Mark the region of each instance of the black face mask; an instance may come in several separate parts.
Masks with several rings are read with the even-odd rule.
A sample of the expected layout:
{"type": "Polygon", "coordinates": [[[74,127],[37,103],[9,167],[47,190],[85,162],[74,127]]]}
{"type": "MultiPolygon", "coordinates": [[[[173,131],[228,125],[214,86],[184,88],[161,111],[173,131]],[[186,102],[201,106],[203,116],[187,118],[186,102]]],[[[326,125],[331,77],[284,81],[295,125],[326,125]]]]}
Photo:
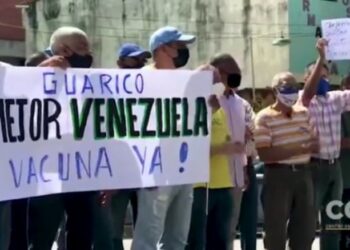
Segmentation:
{"type": "Polygon", "coordinates": [[[145,65],[145,63],[139,63],[132,68],[136,69],[140,69],[144,67],[145,65]]]}
{"type": "Polygon", "coordinates": [[[138,64],[133,66],[125,65],[121,66],[122,69],[140,69],[144,67],[144,64],[138,64]]]}
{"type": "Polygon", "coordinates": [[[93,60],[93,57],[90,55],[84,55],[84,56],[74,53],[69,57],[66,57],[66,59],[69,63],[72,68],[90,68],[92,64],[93,60]]]}
{"type": "Polygon", "coordinates": [[[123,58],[119,58],[119,61],[117,61],[117,64],[119,64],[119,67],[123,69],[140,69],[144,67],[147,62],[147,60],[139,60],[141,59],[131,57],[134,61],[133,65],[131,65],[127,63],[125,63],[125,59],[123,58]]]}
{"type": "Polygon", "coordinates": [[[227,78],[227,83],[228,87],[233,88],[238,88],[240,86],[241,82],[241,75],[236,73],[232,73],[234,74],[229,74],[227,78]]]}
{"type": "Polygon", "coordinates": [[[134,66],[126,65],[122,65],[122,68],[125,69],[140,69],[144,67],[145,65],[145,63],[141,62],[138,63],[133,65],[134,66]]]}
{"type": "Polygon", "coordinates": [[[185,66],[188,62],[190,56],[189,53],[189,49],[187,48],[177,49],[178,55],[176,58],[173,58],[173,62],[175,67],[178,68],[185,66]]]}

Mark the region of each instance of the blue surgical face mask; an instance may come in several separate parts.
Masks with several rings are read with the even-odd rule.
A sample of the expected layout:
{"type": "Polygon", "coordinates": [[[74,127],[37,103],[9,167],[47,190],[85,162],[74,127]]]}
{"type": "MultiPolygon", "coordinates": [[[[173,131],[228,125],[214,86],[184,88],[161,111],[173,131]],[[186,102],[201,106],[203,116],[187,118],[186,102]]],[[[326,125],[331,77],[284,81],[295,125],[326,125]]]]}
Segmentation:
{"type": "Polygon", "coordinates": [[[330,86],[330,84],[328,80],[324,78],[320,78],[322,79],[320,80],[318,86],[317,95],[324,96],[326,95],[329,90],[330,86]]]}
{"type": "Polygon", "coordinates": [[[293,87],[283,87],[277,89],[277,99],[283,104],[288,107],[292,107],[297,101],[299,96],[298,94],[299,90],[297,88],[293,87]]]}

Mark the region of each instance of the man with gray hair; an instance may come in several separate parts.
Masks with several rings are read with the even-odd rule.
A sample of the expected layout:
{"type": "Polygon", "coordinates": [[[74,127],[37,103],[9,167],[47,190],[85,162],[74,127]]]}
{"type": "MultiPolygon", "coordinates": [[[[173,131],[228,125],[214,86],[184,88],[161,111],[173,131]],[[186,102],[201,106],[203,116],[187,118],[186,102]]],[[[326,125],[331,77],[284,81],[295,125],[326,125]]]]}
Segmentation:
{"type": "MultiPolygon", "coordinates": [[[[58,228],[64,217],[64,213],[66,213],[67,219],[66,229],[67,233],[67,250],[91,250],[93,243],[94,206],[96,206],[97,198],[97,192],[75,192],[69,193],[51,195],[40,197],[35,197],[30,199],[29,217],[29,233],[30,249],[37,250],[51,250],[58,228]]],[[[52,34],[50,41],[50,46],[45,52],[49,58],[41,63],[39,66],[44,66],[66,68],[70,67],[75,68],[90,68],[92,64],[93,58],[90,51],[90,45],[87,36],[85,32],[75,27],[61,27],[52,34]]]]}
{"type": "Polygon", "coordinates": [[[42,63],[40,66],[55,66],[67,68],[67,67],[78,68],[90,68],[93,62],[93,58],[91,54],[89,41],[86,33],[79,28],[66,26],[57,29],[52,35],[50,39],[50,47],[45,50],[45,52],[50,58],[42,63]]]}
{"type": "Polygon", "coordinates": [[[289,240],[289,245],[291,249],[311,249],[315,230],[314,203],[312,175],[309,163],[311,158],[311,154],[318,151],[318,144],[314,142],[316,138],[313,125],[310,122],[307,109],[300,104],[296,104],[298,100],[298,85],[294,76],[288,72],[284,72],[276,75],[273,80],[272,87],[276,97],[275,103],[260,111],[257,115],[255,122],[255,141],[259,156],[265,165],[265,169],[263,189],[263,200],[265,228],[265,248],[269,250],[278,250],[285,249],[286,245],[287,235],[289,240]]]}

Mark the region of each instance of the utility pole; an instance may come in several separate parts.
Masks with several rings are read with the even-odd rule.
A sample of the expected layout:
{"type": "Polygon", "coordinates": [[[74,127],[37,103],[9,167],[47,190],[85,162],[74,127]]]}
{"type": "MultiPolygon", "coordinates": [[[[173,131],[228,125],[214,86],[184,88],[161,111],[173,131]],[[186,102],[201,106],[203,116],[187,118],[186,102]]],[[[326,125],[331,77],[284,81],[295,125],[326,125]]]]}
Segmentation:
{"type": "Polygon", "coordinates": [[[253,37],[251,35],[250,38],[250,53],[251,69],[251,73],[252,87],[253,101],[255,104],[256,100],[256,91],[255,78],[255,74],[254,57],[253,41],[253,37]]]}

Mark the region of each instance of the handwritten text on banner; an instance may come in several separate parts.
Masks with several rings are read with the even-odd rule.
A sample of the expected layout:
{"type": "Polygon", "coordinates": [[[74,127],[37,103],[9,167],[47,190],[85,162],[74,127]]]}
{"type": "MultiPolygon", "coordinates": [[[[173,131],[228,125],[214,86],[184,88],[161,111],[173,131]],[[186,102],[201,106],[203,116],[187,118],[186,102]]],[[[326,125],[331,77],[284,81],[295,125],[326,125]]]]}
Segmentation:
{"type": "Polygon", "coordinates": [[[327,60],[345,60],[350,59],[350,18],[343,18],[339,19],[323,20],[322,23],[322,30],[323,36],[328,42],[328,44],[326,52],[326,56],[327,60]]]}
{"type": "Polygon", "coordinates": [[[206,101],[211,91],[211,76],[210,72],[137,70],[70,69],[66,71],[48,68],[24,68],[10,67],[0,69],[0,124],[1,128],[0,165],[0,200],[5,200],[56,193],[78,191],[144,187],[204,182],[208,180],[210,115],[206,101]]]}

